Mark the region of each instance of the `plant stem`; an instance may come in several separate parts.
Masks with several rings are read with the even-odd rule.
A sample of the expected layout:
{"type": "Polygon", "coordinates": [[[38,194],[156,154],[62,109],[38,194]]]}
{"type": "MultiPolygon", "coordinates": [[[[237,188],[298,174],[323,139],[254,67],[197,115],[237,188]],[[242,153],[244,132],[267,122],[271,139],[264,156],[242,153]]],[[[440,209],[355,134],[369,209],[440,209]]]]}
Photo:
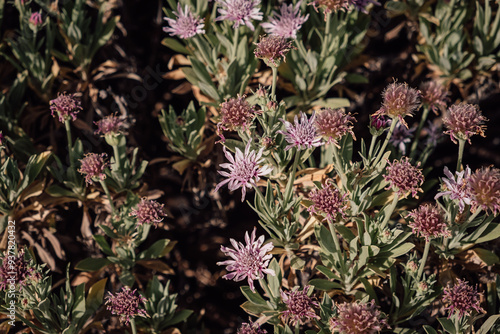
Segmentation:
{"type": "Polygon", "coordinates": [[[278,100],[276,98],[275,91],[276,93],[277,78],[278,68],[275,66],[271,65],[272,73],[273,77],[272,78],[272,82],[271,99],[273,99],[274,101],[278,100]]]}
{"type": "Polygon", "coordinates": [[[234,29],[236,30],[235,31],[233,43],[232,58],[230,59],[234,60],[236,57],[238,45],[239,33],[239,27],[238,27],[234,29]]]}
{"type": "Polygon", "coordinates": [[[325,33],[323,41],[322,48],[320,56],[320,59],[323,59],[325,56],[328,46],[329,48],[328,38],[329,40],[331,21],[331,14],[330,12],[326,14],[326,20],[325,33]]]}
{"type": "Polygon", "coordinates": [[[343,164],[343,163],[338,152],[338,149],[334,143],[332,143],[333,147],[334,156],[336,161],[336,168],[337,172],[340,176],[342,184],[342,187],[346,189],[347,191],[349,188],[347,182],[347,178],[344,171],[343,164]]]}
{"type": "Polygon", "coordinates": [[[376,166],[379,162],[385,152],[385,150],[392,134],[398,121],[397,119],[393,119],[389,130],[383,144],[374,162],[373,166],[376,166]]]}
{"type": "Polygon", "coordinates": [[[373,135],[372,138],[370,145],[369,151],[368,154],[368,161],[371,161],[371,159],[375,145],[376,141],[378,137],[378,135],[373,135]]]}
{"type": "Polygon", "coordinates": [[[284,197],[285,203],[288,203],[291,199],[292,198],[288,198],[292,195],[293,184],[295,180],[296,168],[297,170],[298,163],[300,159],[300,150],[296,149],[294,162],[293,165],[287,186],[286,192],[284,197]],[[290,184],[289,188],[288,184],[290,184]]]}
{"type": "Polygon", "coordinates": [[[120,156],[119,152],[118,147],[117,145],[113,145],[113,149],[114,153],[115,163],[118,168],[118,171],[121,167],[121,163],[120,156]]]}
{"type": "Polygon", "coordinates": [[[415,137],[411,147],[410,154],[410,158],[413,158],[416,153],[416,151],[418,144],[420,133],[422,129],[424,124],[427,119],[430,109],[427,105],[424,105],[423,110],[422,116],[421,118],[418,126],[415,133],[415,137]]]}
{"type": "Polygon", "coordinates": [[[430,240],[426,240],[425,246],[424,248],[424,252],[422,256],[421,261],[417,275],[417,278],[419,282],[422,276],[427,259],[429,254],[430,246],[431,243],[430,240]]]}
{"type": "Polygon", "coordinates": [[[399,196],[396,192],[393,199],[393,200],[389,208],[389,210],[384,218],[384,219],[381,225],[381,229],[385,228],[387,225],[390,218],[396,207],[397,203],[399,199],[399,196]]]}
{"type": "Polygon", "coordinates": [[[457,165],[456,169],[459,173],[462,169],[462,163],[463,155],[465,144],[465,140],[463,139],[459,139],[459,148],[457,165]]]}
{"type": "Polygon", "coordinates": [[[68,119],[66,119],[64,125],[65,123],[65,127],[67,136],[68,148],[70,163],[71,168],[74,169],[73,149],[72,139],[71,134],[70,120],[68,119]]]}
{"type": "Polygon", "coordinates": [[[133,334],[137,334],[136,323],[135,325],[135,320],[133,317],[131,320],[130,318],[130,322],[132,333],[133,334]]]}
{"type": "Polygon", "coordinates": [[[110,205],[113,215],[116,215],[116,210],[114,206],[112,198],[108,188],[106,184],[103,180],[100,180],[100,183],[104,190],[107,196],[110,203],[110,205]]]}
{"type": "Polygon", "coordinates": [[[334,242],[335,247],[337,251],[337,254],[334,254],[334,255],[336,259],[339,263],[341,267],[343,267],[343,263],[341,263],[340,259],[341,259],[340,255],[342,252],[340,244],[336,231],[335,227],[333,223],[330,218],[327,218],[328,223],[332,238],[334,242]]]}

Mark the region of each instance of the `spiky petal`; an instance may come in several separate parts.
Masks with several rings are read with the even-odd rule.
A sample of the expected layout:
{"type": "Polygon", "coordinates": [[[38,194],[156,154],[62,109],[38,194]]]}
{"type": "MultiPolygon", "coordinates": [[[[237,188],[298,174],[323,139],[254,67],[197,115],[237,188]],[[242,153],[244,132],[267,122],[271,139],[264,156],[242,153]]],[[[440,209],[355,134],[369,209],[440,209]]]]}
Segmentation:
{"type": "Polygon", "coordinates": [[[142,225],[147,223],[156,225],[155,227],[162,221],[166,215],[163,209],[164,205],[157,202],[158,201],[150,200],[143,198],[141,200],[131,212],[130,215],[136,217],[138,225],[142,225]]]}
{"type": "Polygon", "coordinates": [[[260,59],[263,59],[266,64],[270,66],[278,67],[282,61],[286,61],[286,55],[292,48],[292,41],[287,41],[287,39],[281,36],[274,35],[266,36],[259,36],[259,43],[255,43],[256,47],[254,51],[255,56],[260,59]]]}
{"type": "Polygon", "coordinates": [[[383,93],[383,100],[382,107],[373,115],[385,115],[392,118],[393,122],[397,118],[403,124],[408,127],[407,123],[404,121],[404,117],[409,116],[413,116],[414,111],[420,106],[420,95],[419,91],[410,87],[405,83],[400,83],[394,82],[387,86],[383,93]]]}
{"type": "Polygon", "coordinates": [[[450,237],[451,235],[450,231],[445,221],[443,212],[435,205],[427,204],[420,205],[417,209],[412,210],[407,217],[412,219],[408,226],[412,228],[413,233],[425,238],[428,241],[433,238],[444,237],[450,237]]]}
{"type": "Polygon", "coordinates": [[[471,169],[467,166],[463,171],[459,172],[457,171],[454,176],[446,166],[444,169],[444,173],[446,177],[442,179],[444,191],[439,192],[435,197],[435,199],[444,196],[448,196],[452,200],[457,200],[458,202],[460,214],[464,211],[465,205],[471,205],[472,201],[472,198],[468,188],[468,181],[471,174],[471,169]]]}
{"type": "Polygon", "coordinates": [[[291,123],[282,119],[279,119],[285,124],[286,131],[279,131],[277,132],[285,136],[285,140],[290,144],[286,146],[285,151],[295,147],[300,150],[316,147],[323,145],[321,138],[318,136],[316,128],[314,124],[315,120],[315,112],[308,121],[307,115],[300,111],[300,123],[297,114],[294,119],[294,124],[291,123]]]}
{"type": "Polygon", "coordinates": [[[306,286],[300,291],[298,286],[290,291],[281,291],[280,293],[283,301],[287,308],[286,310],[281,312],[281,316],[286,324],[289,322],[293,326],[299,323],[302,324],[308,320],[319,319],[315,312],[315,308],[319,308],[319,304],[311,297],[308,294],[312,288],[311,286],[306,286]]]}
{"type": "Polygon", "coordinates": [[[298,1],[294,8],[293,4],[286,5],[288,4],[282,3],[280,10],[280,15],[273,11],[272,16],[269,20],[269,22],[263,23],[261,25],[267,33],[274,35],[280,36],[286,38],[291,38],[296,39],[298,30],[300,30],[302,24],[306,22],[309,16],[309,14],[301,16],[300,8],[302,1],[298,1]]]}
{"type": "Polygon", "coordinates": [[[315,121],[315,125],[317,130],[317,133],[325,139],[327,143],[333,143],[338,146],[338,142],[345,134],[349,133],[355,138],[353,130],[353,123],[355,119],[350,113],[346,113],[344,109],[338,109],[326,108],[317,114],[315,121]]]}
{"type": "Polygon", "coordinates": [[[422,98],[422,103],[430,108],[434,113],[438,114],[438,111],[445,111],[448,100],[448,92],[445,86],[440,84],[435,81],[431,80],[423,83],[420,85],[420,89],[422,98]]]}
{"type": "Polygon", "coordinates": [[[325,218],[335,221],[339,214],[343,217],[345,217],[345,211],[347,210],[348,204],[346,198],[347,194],[342,195],[337,187],[329,183],[324,184],[322,189],[315,189],[311,191],[308,198],[312,201],[312,205],[307,209],[311,213],[319,213],[325,215],[325,218]]]}
{"type": "Polygon", "coordinates": [[[267,334],[267,330],[261,329],[258,323],[249,321],[251,322],[247,323],[242,323],[236,334],[267,334]]]}
{"type": "Polygon", "coordinates": [[[143,304],[148,300],[139,294],[136,294],[136,290],[132,290],[126,286],[121,289],[121,291],[114,294],[108,291],[108,296],[106,296],[106,300],[107,310],[111,311],[111,313],[115,315],[119,315],[120,321],[126,325],[128,325],[131,319],[135,318],[136,316],[147,317],[149,316],[145,310],[140,308],[140,304],[143,304]]]}
{"type": "Polygon", "coordinates": [[[332,333],[350,334],[374,334],[380,332],[385,327],[387,327],[387,320],[378,309],[373,300],[369,303],[363,303],[359,301],[351,303],[344,302],[336,306],[336,316],[333,316],[329,321],[332,333]]]}
{"type": "Polygon", "coordinates": [[[392,163],[388,161],[388,165],[386,168],[386,174],[384,175],[384,179],[391,184],[385,189],[393,189],[400,196],[406,197],[410,192],[414,198],[418,191],[423,191],[419,188],[423,184],[424,178],[421,169],[417,168],[421,165],[419,161],[417,166],[412,166],[408,157],[404,157],[399,160],[394,160],[392,163]]]}
{"type": "Polygon", "coordinates": [[[443,117],[443,124],[448,130],[443,133],[449,134],[451,139],[455,144],[459,140],[466,140],[471,144],[470,137],[473,135],[477,134],[485,138],[484,130],[485,132],[486,127],[483,123],[488,120],[482,114],[478,107],[472,104],[460,103],[461,104],[451,106],[443,117]]]}
{"type": "Polygon", "coordinates": [[[472,198],[472,202],[474,209],[479,207],[488,212],[488,210],[496,215],[500,212],[500,169],[492,167],[487,167],[476,170],[468,179],[468,192],[472,198]]]}
{"type": "Polygon", "coordinates": [[[234,21],[233,28],[237,28],[241,25],[245,25],[253,31],[256,29],[250,20],[255,20],[260,21],[263,19],[263,15],[258,7],[261,1],[259,0],[216,0],[223,6],[218,9],[220,16],[215,19],[218,21],[223,20],[234,21]]]}
{"type": "Polygon", "coordinates": [[[21,288],[31,282],[35,273],[34,269],[28,261],[26,261],[24,254],[24,249],[19,250],[17,255],[14,255],[7,251],[4,254],[0,268],[0,291],[5,290],[13,290],[13,285],[17,289],[21,288]]]}
{"type": "Polygon", "coordinates": [[[256,113],[255,107],[249,104],[247,100],[245,95],[241,96],[239,95],[235,98],[231,98],[220,104],[221,121],[218,125],[218,132],[221,129],[227,130],[246,129],[250,124],[252,120],[256,113]]]}
{"type": "Polygon", "coordinates": [[[92,184],[97,179],[103,180],[107,177],[104,171],[109,164],[106,160],[107,154],[105,153],[99,154],[93,153],[89,153],[82,159],[80,159],[81,165],[80,169],[78,170],[81,174],[85,174],[85,179],[88,184],[92,184]]]}
{"type": "Polygon", "coordinates": [[[77,99],[74,94],[62,93],[64,94],[58,94],[57,98],[50,101],[50,105],[51,113],[53,117],[58,116],[60,122],[63,123],[67,120],[71,119],[76,120],[76,116],[82,109],[80,100],[77,99]]]}
{"type": "Polygon", "coordinates": [[[242,187],[242,201],[244,201],[246,194],[246,190],[251,188],[259,181],[260,177],[268,174],[272,171],[272,167],[269,166],[259,167],[259,164],[263,162],[262,155],[264,149],[262,148],[257,152],[250,150],[250,140],[246,146],[243,154],[238,147],[234,157],[229,153],[225,147],[223,148],[225,156],[230,162],[221,164],[220,167],[228,169],[230,172],[222,171],[218,171],[218,173],[227,178],[216,186],[215,191],[218,191],[223,185],[228,184],[229,190],[234,191],[242,187]]]}
{"type": "Polygon", "coordinates": [[[103,136],[123,133],[125,126],[126,128],[126,123],[117,116],[115,115],[109,115],[98,121],[93,123],[99,128],[95,132],[95,134],[99,134],[103,136]]]}
{"type": "Polygon", "coordinates": [[[261,236],[256,240],[256,229],[254,229],[250,237],[247,231],[245,234],[245,239],[246,245],[244,245],[240,242],[237,242],[233,239],[229,239],[234,249],[221,246],[221,251],[227,256],[231,257],[232,259],[217,263],[217,265],[224,265],[229,273],[223,276],[223,278],[229,280],[240,281],[246,278],[252,291],[255,291],[253,280],[264,278],[264,274],[268,274],[275,276],[274,270],[268,268],[269,263],[272,258],[272,254],[266,254],[271,251],[274,247],[272,243],[268,243],[264,245],[264,236],[261,236]]]}
{"type": "Polygon", "coordinates": [[[183,12],[180,2],[177,7],[177,13],[175,10],[173,13],[177,18],[175,19],[164,17],[164,19],[169,25],[169,27],[164,27],[163,30],[168,33],[172,36],[177,36],[182,39],[190,38],[198,34],[203,34],[205,33],[203,20],[199,16],[195,16],[190,10],[189,6],[187,4],[183,12]]]}
{"type": "Polygon", "coordinates": [[[480,305],[480,295],[477,290],[477,287],[470,286],[466,280],[457,279],[457,283],[452,287],[448,286],[444,289],[443,296],[443,301],[446,305],[446,309],[450,312],[448,318],[455,314],[460,318],[465,315],[470,316],[474,310],[479,313],[484,312],[480,305]]]}

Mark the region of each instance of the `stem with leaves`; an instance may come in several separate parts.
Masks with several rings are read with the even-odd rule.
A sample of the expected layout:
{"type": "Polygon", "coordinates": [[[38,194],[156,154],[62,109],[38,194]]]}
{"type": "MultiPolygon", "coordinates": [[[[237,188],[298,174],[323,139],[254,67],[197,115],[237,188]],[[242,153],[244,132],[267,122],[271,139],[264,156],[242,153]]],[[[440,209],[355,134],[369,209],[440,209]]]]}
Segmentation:
{"type": "Polygon", "coordinates": [[[233,43],[232,57],[231,58],[232,60],[236,59],[238,45],[239,33],[239,27],[238,27],[234,29],[236,30],[235,31],[233,43]]]}
{"type": "Polygon", "coordinates": [[[116,210],[113,203],[113,200],[110,193],[108,188],[106,184],[103,180],[101,180],[99,181],[105,192],[108,198],[113,215],[117,215],[116,210]]]}
{"type": "Polygon", "coordinates": [[[430,239],[426,239],[426,242],[424,248],[424,252],[422,256],[420,264],[417,275],[417,280],[419,281],[421,280],[424,269],[429,253],[430,247],[430,243],[431,245],[430,239]]]}
{"type": "Polygon", "coordinates": [[[380,227],[381,230],[385,228],[386,227],[391,216],[395,209],[399,199],[399,197],[398,193],[395,193],[394,196],[392,203],[391,203],[389,208],[380,227]]]}
{"type": "Polygon", "coordinates": [[[293,184],[295,180],[295,176],[297,168],[300,158],[301,154],[299,149],[296,149],[294,163],[290,174],[288,183],[284,198],[285,203],[289,203],[291,199],[293,187],[293,184]]]}
{"type": "Polygon", "coordinates": [[[322,48],[320,56],[320,59],[323,59],[325,57],[327,49],[329,48],[329,38],[331,27],[331,14],[330,12],[326,14],[325,22],[326,21],[325,29],[325,33],[323,41],[322,48]]]}
{"type": "Polygon", "coordinates": [[[272,73],[273,77],[272,78],[272,82],[271,99],[273,99],[275,102],[276,100],[276,94],[275,96],[277,81],[278,68],[275,66],[271,65],[272,73]]]}
{"type": "Polygon", "coordinates": [[[465,139],[458,139],[459,143],[459,148],[457,164],[456,170],[459,172],[462,170],[462,163],[463,155],[465,144],[465,139]]]}
{"type": "Polygon", "coordinates": [[[398,119],[393,119],[389,130],[383,144],[374,162],[373,166],[375,166],[378,164],[382,157],[388,144],[397,123],[398,123],[398,119]]]}
{"type": "Polygon", "coordinates": [[[71,168],[74,169],[74,165],[73,148],[71,132],[70,121],[69,119],[66,119],[64,125],[65,123],[65,127],[67,136],[68,148],[70,163],[71,168]]]}

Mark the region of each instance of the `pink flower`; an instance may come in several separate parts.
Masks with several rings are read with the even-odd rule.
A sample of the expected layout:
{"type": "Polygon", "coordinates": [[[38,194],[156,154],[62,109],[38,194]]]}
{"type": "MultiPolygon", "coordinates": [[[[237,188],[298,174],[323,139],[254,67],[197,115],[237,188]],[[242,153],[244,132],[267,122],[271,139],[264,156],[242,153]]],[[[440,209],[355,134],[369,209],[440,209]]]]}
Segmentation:
{"type": "Polygon", "coordinates": [[[58,94],[57,98],[50,101],[50,107],[52,116],[55,117],[57,113],[60,123],[64,123],[67,120],[71,119],[75,120],[78,113],[83,110],[81,106],[81,102],[77,99],[76,99],[75,95],[63,93],[64,94],[58,94]]]}
{"type": "Polygon", "coordinates": [[[412,219],[408,226],[412,228],[413,233],[425,238],[428,242],[431,238],[446,237],[452,236],[445,221],[443,212],[436,205],[424,204],[416,209],[412,210],[410,214],[406,217],[412,219]]]}
{"type": "Polygon", "coordinates": [[[282,61],[286,61],[286,55],[292,47],[292,41],[288,41],[283,37],[275,35],[268,36],[259,36],[259,43],[256,43],[256,47],[254,51],[255,56],[260,59],[263,59],[267,66],[271,66],[278,67],[282,61]]]}
{"type": "Polygon", "coordinates": [[[148,200],[145,198],[143,198],[130,213],[130,216],[135,216],[137,220],[137,224],[142,225],[146,223],[150,223],[155,225],[155,227],[162,221],[166,215],[163,209],[164,205],[157,202],[153,200],[148,200]]]}
{"type": "Polygon", "coordinates": [[[445,111],[448,99],[448,92],[446,89],[446,87],[441,85],[435,81],[428,81],[421,84],[420,88],[422,99],[422,103],[428,106],[434,113],[438,114],[438,110],[445,111]]]}
{"type": "Polygon", "coordinates": [[[99,134],[103,136],[104,136],[108,134],[117,134],[122,133],[124,128],[127,124],[115,115],[110,115],[94,123],[98,128],[95,132],[95,134],[99,134]]]}
{"type": "Polygon", "coordinates": [[[5,251],[0,268],[0,291],[5,290],[3,291],[12,290],[8,286],[15,285],[17,289],[21,288],[32,281],[35,275],[34,269],[31,265],[31,263],[25,260],[24,253],[24,249],[19,250],[17,255],[10,254],[9,252],[5,251]],[[13,256],[13,258],[9,256],[13,256]]]}
{"type": "Polygon", "coordinates": [[[254,107],[247,102],[245,95],[241,96],[239,95],[235,98],[231,98],[220,104],[221,112],[221,120],[219,124],[218,123],[218,128],[221,128],[225,130],[235,130],[239,128],[246,129],[248,128],[257,112],[254,107]]]}
{"type": "Polygon", "coordinates": [[[387,86],[383,93],[383,100],[382,107],[373,115],[385,115],[390,117],[393,119],[398,118],[401,123],[408,127],[407,123],[402,119],[407,116],[412,116],[414,111],[420,106],[420,94],[418,90],[411,88],[405,83],[403,84],[395,82],[387,86]]]}
{"type": "Polygon", "coordinates": [[[111,311],[112,314],[120,316],[120,322],[122,322],[126,325],[128,325],[131,319],[135,318],[137,316],[145,317],[149,317],[145,310],[140,308],[140,304],[146,303],[147,301],[144,297],[139,294],[136,295],[136,290],[132,291],[129,287],[125,286],[120,291],[113,295],[110,291],[106,299],[107,310],[111,311]]]}
{"type": "Polygon", "coordinates": [[[311,213],[322,213],[326,215],[326,218],[330,219],[334,221],[336,220],[338,214],[345,218],[345,212],[348,206],[346,199],[347,194],[342,195],[339,190],[335,186],[330,183],[327,184],[324,184],[322,189],[313,189],[309,195],[309,199],[314,203],[307,209],[311,213]]]}
{"type": "Polygon", "coordinates": [[[309,16],[309,14],[301,17],[300,6],[302,2],[301,0],[296,3],[295,8],[292,4],[286,5],[284,2],[281,6],[280,11],[280,15],[273,11],[273,17],[270,18],[268,23],[262,23],[261,25],[267,33],[280,36],[286,38],[291,38],[296,39],[298,30],[301,28],[302,24],[306,22],[309,16]]]}
{"type": "Polygon", "coordinates": [[[467,186],[469,178],[471,174],[471,169],[467,166],[463,171],[459,172],[455,172],[456,177],[451,173],[447,167],[444,168],[444,173],[446,177],[442,179],[444,186],[445,191],[440,192],[435,196],[435,200],[436,199],[442,196],[448,196],[452,200],[458,200],[460,213],[464,212],[465,205],[471,205],[472,201],[471,195],[468,190],[467,186]]]}
{"type": "Polygon", "coordinates": [[[32,13],[29,20],[30,23],[35,26],[41,25],[43,23],[42,16],[40,12],[34,12],[36,13],[32,13]]]}
{"type": "Polygon", "coordinates": [[[458,317],[461,318],[465,315],[470,316],[473,311],[480,313],[485,311],[480,307],[480,295],[476,289],[469,285],[467,281],[459,279],[457,279],[457,284],[452,287],[447,286],[444,290],[443,295],[443,302],[447,304],[446,308],[449,312],[448,319],[454,314],[458,314],[458,317]]]}
{"type": "Polygon", "coordinates": [[[300,123],[297,114],[294,119],[294,125],[287,121],[280,119],[285,125],[286,131],[279,131],[277,132],[285,136],[285,140],[290,144],[284,149],[287,150],[296,147],[300,150],[316,147],[323,145],[321,139],[322,138],[318,136],[316,128],[314,124],[315,120],[315,112],[308,121],[307,116],[304,112],[300,112],[300,123]]]}
{"type": "Polygon", "coordinates": [[[298,287],[296,287],[290,291],[286,292],[280,291],[283,302],[286,304],[287,309],[281,312],[281,316],[284,322],[286,323],[290,322],[291,325],[294,326],[299,323],[302,324],[306,321],[310,319],[319,319],[319,316],[316,315],[314,308],[318,308],[319,304],[311,298],[308,294],[312,287],[306,285],[301,292],[298,287]]]}
{"type": "Polygon", "coordinates": [[[85,179],[88,184],[93,184],[93,181],[96,179],[104,180],[106,178],[106,174],[104,172],[105,168],[108,166],[109,162],[105,161],[107,154],[105,153],[99,154],[93,153],[89,153],[82,159],[80,159],[81,165],[80,169],[78,171],[82,174],[86,174],[85,179]]]}
{"type": "Polygon", "coordinates": [[[255,291],[253,280],[264,278],[264,274],[269,274],[275,277],[275,272],[271,269],[267,268],[272,257],[272,255],[267,253],[271,251],[274,247],[272,243],[268,243],[264,246],[264,236],[260,236],[256,241],[256,229],[254,229],[250,237],[247,231],[245,234],[245,239],[246,245],[244,245],[240,242],[238,243],[233,239],[229,239],[234,248],[232,249],[221,246],[221,251],[227,256],[231,257],[232,259],[217,263],[217,265],[225,265],[226,269],[229,273],[223,276],[224,279],[229,280],[240,281],[246,278],[252,291],[255,291]]]}
{"type": "Polygon", "coordinates": [[[474,208],[481,207],[484,211],[489,210],[496,215],[500,212],[500,169],[490,167],[486,167],[475,171],[468,179],[468,187],[467,192],[471,195],[474,208]]]}
{"type": "Polygon", "coordinates": [[[216,18],[217,21],[224,20],[233,21],[234,23],[233,28],[237,28],[241,25],[245,25],[253,31],[255,30],[254,26],[251,21],[252,19],[260,21],[263,17],[263,15],[257,7],[261,1],[259,0],[216,0],[223,6],[218,9],[220,16],[216,18]]]}
{"type": "Polygon", "coordinates": [[[182,39],[190,38],[198,34],[203,34],[205,33],[203,20],[199,16],[195,16],[190,10],[187,4],[183,12],[180,2],[177,7],[177,12],[173,12],[178,18],[174,19],[166,17],[163,19],[166,20],[170,27],[164,27],[163,30],[168,33],[172,36],[178,36],[182,39]]]}
{"type": "Polygon", "coordinates": [[[355,138],[353,130],[353,126],[352,122],[356,120],[350,113],[346,113],[343,109],[336,109],[326,108],[316,115],[315,124],[317,131],[317,133],[325,139],[327,143],[333,143],[338,147],[338,140],[348,133],[349,133],[355,138]]]}
{"type": "Polygon", "coordinates": [[[466,140],[471,144],[470,137],[475,134],[478,134],[483,137],[485,137],[484,131],[487,127],[483,124],[487,120],[482,114],[478,107],[470,104],[460,103],[461,104],[451,106],[448,110],[447,114],[443,116],[443,124],[448,130],[443,133],[449,134],[451,139],[455,144],[458,140],[466,140]]]}
{"type": "Polygon", "coordinates": [[[255,322],[250,322],[248,323],[242,323],[241,327],[238,329],[236,334],[267,334],[267,331],[263,329],[261,329],[259,325],[255,322]]]}
{"type": "Polygon", "coordinates": [[[340,10],[347,10],[349,7],[349,0],[315,0],[310,3],[310,5],[313,5],[314,9],[317,11],[320,6],[323,10],[324,10],[325,14],[332,12],[336,12],[340,10]]]}
{"type": "Polygon", "coordinates": [[[218,171],[218,173],[227,178],[216,186],[215,191],[218,191],[221,187],[227,183],[230,191],[234,191],[242,187],[242,202],[244,201],[246,194],[246,190],[251,188],[259,181],[260,177],[268,174],[272,171],[272,167],[267,166],[263,167],[259,167],[259,164],[265,160],[261,158],[264,149],[262,148],[257,152],[250,150],[250,140],[246,145],[244,153],[241,152],[239,148],[236,148],[236,153],[234,157],[227,151],[225,147],[223,149],[226,157],[230,163],[224,163],[219,166],[228,169],[230,172],[222,171],[218,171]]]}
{"type": "Polygon", "coordinates": [[[362,303],[359,301],[352,303],[345,302],[337,305],[337,315],[329,319],[330,327],[332,333],[338,332],[342,334],[374,334],[380,332],[383,328],[387,326],[387,319],[383,318],[381,313],[378,309],[373,300],[369,303],[362,303]]]}
{"type": "Polygon", "coordinates": [[[415,167],[410,164],[408,157],[404,157],[399,161],[394,159],[393,163],[389,162],[386,168],[386,174],[384,175],[384,179],[391,184],[385,189],[392,189],[400,196],[405,196],[410,192],[414,198],[418,191],[422,191],[419,187],[423,184],[424,178],[420,168],[419,170],[420,162],[415,167]]]}

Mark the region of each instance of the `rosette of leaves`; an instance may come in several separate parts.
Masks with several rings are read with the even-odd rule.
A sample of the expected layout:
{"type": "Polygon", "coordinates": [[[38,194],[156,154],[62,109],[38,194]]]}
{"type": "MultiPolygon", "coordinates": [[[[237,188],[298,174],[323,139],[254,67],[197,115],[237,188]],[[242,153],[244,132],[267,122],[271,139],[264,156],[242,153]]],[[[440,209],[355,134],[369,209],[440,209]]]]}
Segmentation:
{"type": "Polygon", "coordinates": [[[480,2],[476,1],[476,14],[474,19],[474,23],[472,41],[472,45],[477,58],[477,63],[476,67],[478,70],[487,71],[494,65],[500,61],[500,11],[497,7],[497,13],[493,16],[492,9],[489,1],[484,1],[484,9],[480,2]]]}

